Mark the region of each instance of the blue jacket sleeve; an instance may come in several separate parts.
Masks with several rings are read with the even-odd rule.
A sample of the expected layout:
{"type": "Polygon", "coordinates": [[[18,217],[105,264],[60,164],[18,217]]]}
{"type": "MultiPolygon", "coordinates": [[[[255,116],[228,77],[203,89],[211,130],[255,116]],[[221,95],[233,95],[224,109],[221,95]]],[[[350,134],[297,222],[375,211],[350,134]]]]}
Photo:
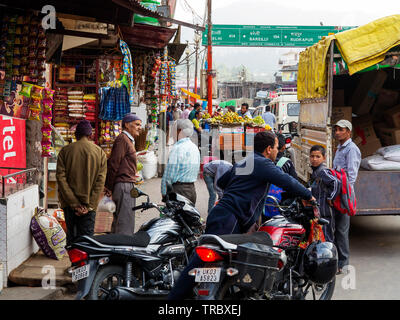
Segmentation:
{"type": "Polygon", "coordinates": [[[300,183],[295,179],[288,174],[284,173],[280,168],[276,167],[274,163],[270,160],[266,158],[262,165],[258,166],[258,176],[262,178],[267,183],[271,183],[277,186],[282,188],[284,190],[302,198],[309,201],[312,197],[311,191],[306,188],[300,183]]]}
{"type": "Polygon", "coordinates": [[[324,169],[326,170],[322,170],[319,176],[320,180],[324,188],[327,193],[327,200],[332,200],[336,198],[336,197],[340,192],[340,184],[337,178],[336,178],[331,174],[329,173],[328,169],[324,169]]]}

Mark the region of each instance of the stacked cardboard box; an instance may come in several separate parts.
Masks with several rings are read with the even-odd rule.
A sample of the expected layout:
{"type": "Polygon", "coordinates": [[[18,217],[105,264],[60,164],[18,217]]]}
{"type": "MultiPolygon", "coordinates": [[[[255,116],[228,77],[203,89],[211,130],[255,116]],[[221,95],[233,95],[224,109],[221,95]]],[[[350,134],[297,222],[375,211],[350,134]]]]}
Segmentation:
{"type": "Polygon", "coordinates": [[[344,119],[349,121],[352,122],[352,107],[350,106],[344,106],[346,107],[339,106],[341,107],[337,106],[332,108],[332,118],[331,123],[334,124],[338,122],[339,120],[344,119]]]}
{"type": "Polygon", "coordinates": [[[353,108],[353,113],[358,115],[362,115],[369,114],[375,101],[378,96],[387,77],[387,73],[382,70],[374,72],[367,72],[362,74],[360,80],[356,89],[353,94],[351,99],[350,104],[353,108]]]}
{"type": "Polygon", "coordinates": [[[383,147],[375,132],[372,117],[369,115],[363,115],[365,116],[353,118],[353,136],[354,134],[353,140],[359,148],[361,152],[362,158],[364,158],[373,154],[380,148],[383,147]]]}
{"type": "Polygon", "coordinates": [[[95,222],[94,233],[107,233],[111,232],[111,228],[113,220],[113,213],[105,212],[97,212],[96,215],[95,222]]]}
{"type": "Polygon", "coordinates": [[[374,121],[383,121],[384,119],[384,113],[389,109],[393,107],[398,103],[400,94],[400,91],[385,89],[381,89],[381,90],[377,99],[371,111],[371,113],[374,119],[374,121]]]}

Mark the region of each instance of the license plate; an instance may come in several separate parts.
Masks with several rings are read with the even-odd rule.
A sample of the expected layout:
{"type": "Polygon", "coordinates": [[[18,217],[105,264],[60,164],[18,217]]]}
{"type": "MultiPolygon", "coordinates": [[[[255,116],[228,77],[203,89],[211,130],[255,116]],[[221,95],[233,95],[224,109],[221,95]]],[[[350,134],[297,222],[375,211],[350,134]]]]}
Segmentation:
{"type": "Polygon", "coordinates": [[[206,282],[219,282],[220,278],[221,268],[197,268],[196,271],[195,282],[201,282],[199,283],[206,282]]]}
{"type": "Polygon", "coordinates": [[[88,277],[89,275],[89,264],[86,265],[73,270],[72,273],[72,282],[75,282],[88,277]]]}

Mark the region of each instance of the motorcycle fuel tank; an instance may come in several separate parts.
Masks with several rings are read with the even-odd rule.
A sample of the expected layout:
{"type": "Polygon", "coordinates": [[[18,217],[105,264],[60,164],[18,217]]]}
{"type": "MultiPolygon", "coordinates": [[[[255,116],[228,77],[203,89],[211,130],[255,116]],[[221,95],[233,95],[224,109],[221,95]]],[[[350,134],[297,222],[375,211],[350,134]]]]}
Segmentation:
{"type": "Polygon", "coordinates": [[[177,222],[170,218],[159,218],[151,221],[148,224],[145,229],[150,237],[150,244],[162,244],[175,241],[179,239],[179,235],[181,231],[181,226],[177,222]]]}
{"type": "Polygon", "coordinates": [[[263,231],[268,233],[271,237],[273,241],[274,245],[278,245],[286,247],[298,246],[303,239],[305,235],[305,230],[303,226],[299,224],[292,223],[282,216],[275,216],[269,220],[261,226],[259,231],[263,231]]]}

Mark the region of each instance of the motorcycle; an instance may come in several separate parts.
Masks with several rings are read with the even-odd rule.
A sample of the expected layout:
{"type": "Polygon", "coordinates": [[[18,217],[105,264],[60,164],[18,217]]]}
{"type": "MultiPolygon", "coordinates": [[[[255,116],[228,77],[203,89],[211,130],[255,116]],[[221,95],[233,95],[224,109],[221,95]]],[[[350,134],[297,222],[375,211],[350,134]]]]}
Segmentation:
{"type": "Polygon", "coordinates": [[[296,122],[289,122],[278,126],[278,131],[276,132],[281,132],[285,139],[285,141],[286,147],[284,152],[284,156],[294,161],[294,151],[292,147],[291,146],[293,140],[295,136],[299,136],[298,135],[296,128],[297,125],[296,122]],[[284,128],[287,124],[289,132],[283,133],[284,128]]]}
{"type": "Polygon", "coordinates": [[[135,188],[131,192],[131,196],[135,198],[146,196],[148,200],[131,210],[148,210],[154,208],[159,211],[160,217],[151,220],[141,226],[138,232],[131,236],[116,234],[110,234],[91,236],[82,236],[72,243],[67,249],[72,265],[72,281],[77,282],[78,292],[75,299],[104,300],[165,299],[187,263],[192,250],[196,247],[197,239],[203,231],[204,227],[199,212],[189,200],[181,195],[169,191],[164,201],[164,206],[151,203],[148,195],[135,188]]]}
{"type": "Polygon", "coordinates": [[[204,267],[191,270],[189,274],[195,277],[196,286],[194,290],[196,299],[203,300],[228,300],[232,299],[277,300],[295,300],[312,299],[331,300],[334,291],[338,260],[337,250],[333,243],[325,242],[321,226],[329,223],[326,219],[320,218],[318,208],[315,202],[312,207],[305,207],[299,198],[291,201],[288,206],[281,206],[276,198],[269,196],[275,203],[282,215],[275,216],[261,225],[258,231],[252,234],[238,234],[220,236],[203,234],[199,239],[199,244],[195,251],[204,263],[204,267]]]}

